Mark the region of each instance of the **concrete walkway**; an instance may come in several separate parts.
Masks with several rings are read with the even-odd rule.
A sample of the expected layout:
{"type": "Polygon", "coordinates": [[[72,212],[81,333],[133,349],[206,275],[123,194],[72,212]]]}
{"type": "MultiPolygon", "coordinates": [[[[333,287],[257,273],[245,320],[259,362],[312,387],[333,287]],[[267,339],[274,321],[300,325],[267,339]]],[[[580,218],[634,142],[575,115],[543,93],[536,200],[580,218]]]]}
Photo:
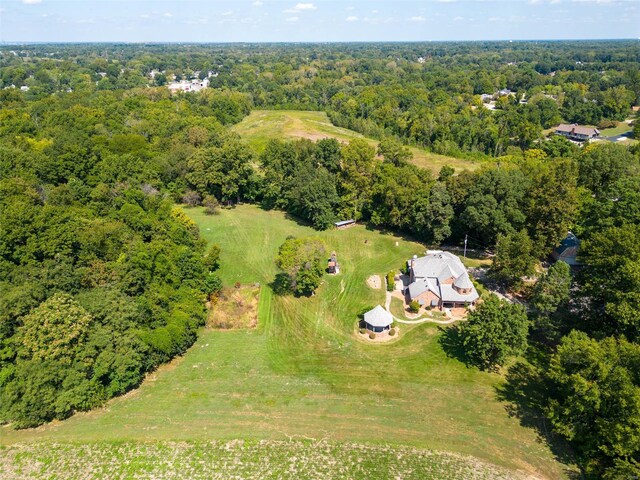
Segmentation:
{"type": "Polygon", "coordinates": [[[451,324],[457,321],[462,320],[461,318],[453,318],[446,320],[438,320],[430,318],[423,318],[415,320],[406,320],[400,319],[396,317],[391,313],[390,309],[390,305],[392,296],[391,292],[387,291],[386,294],[385,304],[385,308],[392,316],[395,322],[402,324],[420,324],[429,322],[442,325],[446,325],[451,324]]]}

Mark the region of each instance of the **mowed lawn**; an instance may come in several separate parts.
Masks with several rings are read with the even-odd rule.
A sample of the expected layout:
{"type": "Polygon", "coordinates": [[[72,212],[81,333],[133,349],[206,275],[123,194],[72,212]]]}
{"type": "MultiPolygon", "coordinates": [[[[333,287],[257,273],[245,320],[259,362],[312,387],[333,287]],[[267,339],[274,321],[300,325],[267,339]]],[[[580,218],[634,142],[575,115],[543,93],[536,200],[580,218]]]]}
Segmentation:
{"type": "Polygon", "coordinates": [[[441,332],[436,325],[402,326],[400,340],[389,344],[369,344],[358,340],[354,334],[358,311],[384,302],[384,290],[371,290],[365,283],[367,276],[399,268],[406,259],[425,250],[421,245],[359,226],[339,231],[316,232],[289,219],[282,213],[244,205],[207,217],[201,208],[184,210],[199,224],[204,239],[222,246],[220,275],[226,285],[260,283],[259,324],[256,330],[215,331],[203,330],[196,344],[184,356],[152,373],[140,388],[108,403],[106,407],[32,430],[24,431],[0,430],[1,444],[33,442],[114,442],[266,440],[320,440],[369,444],[396,444],[472,456],[479,460],[543,478],[563,478],[563,468],[533,430],[525,428],[507,414],[506,405],[497,401],[495,388],[501,380],[499,375],[479,372],[446,355],[438,341],[441,332]],[[316,295],[310,298],[276,297],[267,286],[277,272],[273,261],[278,248],[288,235],[315,235],[323,239],[330,250],[336,250],[341,267],[341,275],[326,276],[316,295]]]}
{"type": "MultiPolygon", "coordinates": [[[[355,131],[333,125],[325,112],[318,111],[274,110],[254,110],[239,123],[233,126],[232,130],[236,132],[258,151],[262,151],[270,139],[293,138],[306,138],[316,141],[323,138],[335,138],[343,142],[347,142],[354,138],[365,138],[372,146],[377,147],[378,141],[367,138],[355,131]]],[[[413,158],[412,163],[419,167],[428,169],[437,174],[443,165],[451,165],[456,171],[473,170],[479,167],[479,163],[429,152],[423,149],[412,147],[413,158]]]]}

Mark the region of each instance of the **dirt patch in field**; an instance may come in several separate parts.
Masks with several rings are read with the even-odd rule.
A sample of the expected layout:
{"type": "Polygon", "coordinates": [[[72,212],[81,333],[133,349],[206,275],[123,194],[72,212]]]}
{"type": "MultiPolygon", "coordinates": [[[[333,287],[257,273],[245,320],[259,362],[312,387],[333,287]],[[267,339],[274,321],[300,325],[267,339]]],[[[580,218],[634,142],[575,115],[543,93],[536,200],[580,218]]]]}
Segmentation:
{"type": "Polygon", "coordinates": [[[381,280],[379,275],[372,275],[367,278],[367,284],[370,288],[375,289],[380,289],[381,287],[381,280]]]}
{"type": "Polygon", "coordinates": [[[257,327],[258,315],[258,305],[260,290],[260,286],[240,286],[240,288],[230,287],[226,287],[221,291],[219,296],[211,305],[207,321],[207,328],[216,329],[251,329],[257,327]]]}

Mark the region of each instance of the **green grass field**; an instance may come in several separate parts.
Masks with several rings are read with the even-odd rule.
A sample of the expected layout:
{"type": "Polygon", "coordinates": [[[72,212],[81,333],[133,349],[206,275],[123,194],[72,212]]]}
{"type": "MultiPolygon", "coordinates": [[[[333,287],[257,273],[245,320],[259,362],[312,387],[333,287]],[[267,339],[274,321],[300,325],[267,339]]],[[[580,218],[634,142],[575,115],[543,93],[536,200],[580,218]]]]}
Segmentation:
{"type": "MultiPolygon", "coordinates": [[[[222,246],[220,274],[226,285],[261,283],[258,329],[248,330],[203,330],[196,344],[184,355],[150,375],[140,388],[112,401],[102,408],[32,430],[14,431],[4,426],[0,431],[0,458],[13,469],[30,460],[50,467],[92,458],[85,450],[96,449],[96,472],[103,463],[112,470],[122,463],[123,473],[145,471],[145,456],[125,462],[118,453],[128,441],[134,450],[165,449],[166,442],[189,442],[197,452],[208,442],[228,442],[238,439],[251,442],[274,442],[292,440],[309,442],[305,455],[318,461],[315,441],[339,445],[343,442],[380,448],[395,444],[418,449],[402,461],[414,464],[418,470],[408,470],[402,478],[498,478],[487,464],[512,470],[508,477],[563,478],[563,467],[532,429],[525,428],[507,414],[506,405],[497,400],[495,389],[502,377],[465,367],[461,362],[446,355],[438,341],[442,330],[433,325],[404,326],[399,340],[388,344],[368,344],[354,336],[357,314],[364,309],[384,302],[384,289],[372,290],[365,283],[367,276],[399,268],[409,255],[422,253],[425,247],[395,236],[368,230],[363,226],[317,233],[286,218],[285,214],[243,205],[208,217],[201,208],[185,210],[199,224],[204,239],[222,246]],[[274,261],[277,249],[288,235],[316,235],[324,240],[330,250],[336,250],[342,273],[336,276],[326,276],[316,295],[310,298],[276,297],[267,286],[276,272],[274,261]],[[443,453],[421,460],[424,451],[449,452],[462,465],[453,473],[445,469],[443,453]],[[33,446],[33,442],[55,444],[65,459],[33,446]],[[415,472],[428,471],[427,464],[439,474],[421,476],[415,472]],[[476,477],[465,473],[467,468],[481,473],[476,477]]],[[[229,459],[216,479],[237,473],[229,459]]],[[[368,478],[351,466],[341,473],[352,478],[368,478]]],[[[213,462],[197,456],[180,462],[213,462]]],[[[380,478],[397,476],[388,468],[380,478]]],[[[154,477],[181,478],[164,473],[154,477]]],[[[350,456],[344,465],[352,465],[355,460],[350,456]]],[[[170,460],[180,455],[169,451],[170,460]]]]}
{"type": "Polygon", "coordinates": [[[606,137],[620,135],[629,132],[633,130],[632,126],[625,122],[618,122],[616,127],[604,129],[600,131],[600,135],[606,137]]]}
{"type": "MultiPolygon", "coordinates": [[[[325,112],[315,111],[284,111],[256,110],[231,129],[237,133],[251,144],[258,151],[263,150],[269,140],[276,138],[307,138],[315,141],[324,138],[331,137],[346,142],[354,138],[364,138],[372,145],[377,147],[377,140],[369,139],[354,131],[334,126],[329,119],[325,112]]],[[[465,169],[472,170],[478,168],[479,163],[447,156],[430,153],[423,149],[411,148],[413,155],[412,163],[419,167],[431,170],[437,175],[442,166],[449,165],[460,171],[465,169]]]]}

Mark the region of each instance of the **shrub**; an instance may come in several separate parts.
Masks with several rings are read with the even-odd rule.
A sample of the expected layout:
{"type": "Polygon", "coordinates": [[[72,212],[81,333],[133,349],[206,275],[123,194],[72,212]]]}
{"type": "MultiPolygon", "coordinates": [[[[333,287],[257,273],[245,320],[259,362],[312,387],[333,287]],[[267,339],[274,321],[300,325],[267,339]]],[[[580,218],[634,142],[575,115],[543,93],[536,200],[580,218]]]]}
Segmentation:
{"type": "Polygon", "coordinates": [[[201,197],[200,196],[197,192],[193,191],[188,191],[183,195],[182,199],[183,203],[187,204],[189,206],[194,207],[200,205],[201,201],[201,197]]]}
{"type": "Polygon", "coordinates": [[[207,195],[203,200],[202,204],[205,208],[205,214],[210,215],[215,215],[220,213],[219,209],[220,207],[218,200],[212,195],[207,195]]]}
{"type": "Polygon", "coordinates": [[[389,333],[390,336],[394,336],[396,333],[396,332],[395,328],[391,328],[388,333],[389,333]]]}
{"type": "Polygon", "coordinates": [[[364,334],[362,335],[366,334],[366,329],[364,328],[360,328],[359,330],[360,334],[364,334]]]}
{"type": "Polygon", "coordinates": [[[237,281],[234,285],[235,289],[239,289],[241,287],[241,283],[237,281]]]}
{"type": "Polygon", "coordinates": [[[414,300],[410,303],[409,307],[409,311],[413,313],[418,313],[420,308],[420,304],[415,300],[414,300]]]}
{"type": "Polygon", "coordinates": [[[394,290],[395,282],[395,272],[392,271],[388,273],[386,278],[387,282],[387,291],[391,291],[390,292],[394,290]]]}
{"type": "Polygon", "coordinates": [[[376,337],[375,333],[371,332],[369,334],[369,339],[373,340],[373,339],[377,338],[376,337]]]}

